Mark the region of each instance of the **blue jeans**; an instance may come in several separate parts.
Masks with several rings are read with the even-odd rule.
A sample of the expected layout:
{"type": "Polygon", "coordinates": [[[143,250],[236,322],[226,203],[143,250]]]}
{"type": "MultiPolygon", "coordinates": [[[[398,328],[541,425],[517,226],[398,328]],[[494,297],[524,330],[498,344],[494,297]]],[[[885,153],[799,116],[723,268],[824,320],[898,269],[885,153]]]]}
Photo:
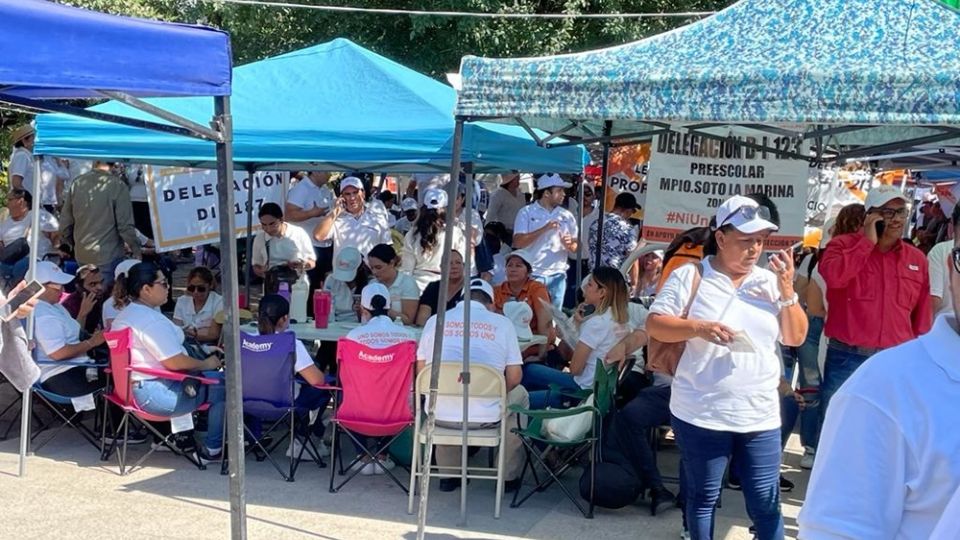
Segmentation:
{"type": "Polygon", "coordinates": [[[779,480],[781,459],[780,428],[746,434],[711,430],[698,427],[673,417],[672,424],[681,451],[686,510],[685,517],[691,540],[709,540],[713,538],[715,510],[725,472],[730,458],[738,462],[746,508],[761,540],[783,540],[784,527],[780,506],[779,480]]]}
{"type": "Polygon", "coordinates": [[[802,445],[817,449],[821,425],[820,400],[821,375],[818,363],[819,345],[824,323],[823,317],[808,317],[809,327],[805,341],[800,347],[795,349],[797,355],[793,357],[785,357],[785,369],[786,377],[790,380],[794,364],[799,364],[798,382],[799,388],[805,399],[805,408],[800,414],[800,436],[802,445]]]}
{"type": "Polygon", "coordinates": [[[24,279],[29,268],[29,255],[12,264],[0,263],[0,278],[6,280],[8,289],[11,289],[24,279]]]}
{"type": "Polygon", "coordinates": [[[552,305],[558,310],[562,309],[566,287],[567,276],[565,272],[546,275],[537,275],[533,277],[542,283],[546,286],[552,305]]]}
{"type": "Polygon", "coordinates": [[[540,363],[528,363],[523,366],[523,373],[522,384],[529,394],[530,409],[544,409],[548,407],[561,408],[564,404],[564,396],[558,392],[550,391],[550,385],[555,385],[564,390],[575,391],[580,390],[580,386],[575,382],[572,375],[567,372],[563,372],[540,363]]]}
{"type": "Polygon", "coordinates": [[[164,379],[145,380],[133,385],[133,393],[136,403],[146,412],[162,416],[174,417],[192,412],[203,403],[209,403],[208,416],[208,427],[204,442],[207,449],[215,453],[223,448],[223,434],[225,398],[224,374],[218,371],[203,372],[203,376],[219,380],[221,384],[211,385],[199,385],[196,397],[189,397],[183,391],[183,382],[164,379]]]}
{"type": "Polygon", "coordinates": [[[833,396],[853,373],[867,360],[869,356],[839,349],[828,344],[825,361],[823,381],[820,388],[821,402],[820,413],[821,425],[826,416],[829,403],[833,396]]]}

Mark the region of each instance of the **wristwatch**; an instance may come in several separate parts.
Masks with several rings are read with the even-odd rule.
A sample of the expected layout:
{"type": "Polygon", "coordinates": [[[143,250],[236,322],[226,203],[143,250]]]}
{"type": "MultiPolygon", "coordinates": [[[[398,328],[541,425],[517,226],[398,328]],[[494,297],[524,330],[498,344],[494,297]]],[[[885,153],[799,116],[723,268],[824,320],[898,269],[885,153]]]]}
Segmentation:
{"type": "Polygon", "coordinates": [[[781,309],[795,305],[799,302],[799,298],[797,293],[795,292],[792,297],[788,300],[784,301],[777,299],[777,305],[780,310],[781,309]]]}

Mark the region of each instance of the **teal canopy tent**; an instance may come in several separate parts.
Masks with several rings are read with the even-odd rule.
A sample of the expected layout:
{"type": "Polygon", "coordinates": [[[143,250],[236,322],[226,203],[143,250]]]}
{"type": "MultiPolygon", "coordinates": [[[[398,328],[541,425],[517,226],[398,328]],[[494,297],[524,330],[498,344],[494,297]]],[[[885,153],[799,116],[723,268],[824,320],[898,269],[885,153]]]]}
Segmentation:
{"type": "MultiPolygon", "coordinates": [[[[380,172],[433,172],[450,170],[456,94],[453,88],[374,53],[342,38],[329,42],[235,68],[233,80],[234,164],[245,169],[288,170],[366,170],[380,172]]],[[[89,159],[109,158],[141,163],[172,164],[208,168],[214,164],[214,144],[64,115],[49,115],[38,119],[38,153],[89,159]]],[[[581,146],[555,153],[539,147],[521,127],[478,122],[465,132],[462,161],[472,163],[474,172],[498,172],[513,169],[532,171],[580,172],[587,157],[581,146]]],[[[186,97],[152,99],[146,101],[199,123],[213,112],[209,100],[186,97]]],[[[91,108],[95,111],[134,116],[141,113],[116,100],[91,108]]]]}

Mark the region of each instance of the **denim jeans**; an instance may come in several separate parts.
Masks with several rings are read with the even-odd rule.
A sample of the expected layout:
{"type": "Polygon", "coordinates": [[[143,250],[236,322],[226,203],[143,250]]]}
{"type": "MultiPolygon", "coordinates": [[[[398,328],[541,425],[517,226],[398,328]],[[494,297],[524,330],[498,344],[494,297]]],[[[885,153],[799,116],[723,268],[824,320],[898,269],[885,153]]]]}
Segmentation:
{"type": "Polygon", "coordinates": [[[11,289],[24,279],[29,269],[29,255],[12,264],[0,263],[0,277],[7,282],[6,285],[8,289],[11,289]]]}
{"type": "Polygon", "coordinates": [[[820,388],[821,402],[820,413],[821,425],[826,416],[830,400],[848,378],[867,360],[869,356],[839,349],[828,345],[825,362],[823,381],[820,388]]]}
{"type": "Polygon", "coordinates": [[[785,373],[788,380],[791,378],[794,365],[799,365],[798,380],[798,386],[805,399],[805,408],[800,414],[800,438],[803,445],[816,449],[818,443],[821,426],[820,405],[821,401],[820,397],[821,375],[818,363],[819,345],[825,319],[821,317],[808,317],[809,327],[805,341],[801,346],[795,349],[796,355],[792,357],[785,356],[785,373]]]}
{"type": "Polygon", "coordinates": [[[192,412],[203,403],[208,403],[208,427],[204,443],[206,448],[214,453],[223,448],[223,434],[225,399],[224,374],[218,371],[203,372],[203,376],[219,380],[221,384],[211,385],[199,385],[196,397],[189,397],[183,391],[183,382],[164,379],[155,379],[145,380],[133,385],[133,393],[136,403],[145,411],[152,414],[171,417],[178,416],[192,412]]]}
{"type": "Polygon", "coordinates": [[[552,305],[558,310],[562,309],[566,287],[567,276],[565,272],[546,275],[536,275],[534,278],[544,284],[548,291],[552,305]]]}
{"type": "Polygon", "coordinates": [[[559,408],[563,407],[565,399],[563,395],[550,389],[550,385],[554,385],[564,390],[576,391],[581,389],[569,372],[564,372],[539,363],[528,363],[523,366],[523,373],[522,384],[529,394],[530,409],[559,408]]]}
{"type": "Polygon", "coordinates": [[[691,540],[709,540],[713,538],[715,510],[726,468],[730,459],[738,462],[746,508],[760,540],[783,540],[784,526],[780,506],[779,480],[781,458],[780,429],[749,433],[737,433],[711,430],[698,427],[673,417],[672,425],[681,451],[686,511],[685,516],[691,540]]]}

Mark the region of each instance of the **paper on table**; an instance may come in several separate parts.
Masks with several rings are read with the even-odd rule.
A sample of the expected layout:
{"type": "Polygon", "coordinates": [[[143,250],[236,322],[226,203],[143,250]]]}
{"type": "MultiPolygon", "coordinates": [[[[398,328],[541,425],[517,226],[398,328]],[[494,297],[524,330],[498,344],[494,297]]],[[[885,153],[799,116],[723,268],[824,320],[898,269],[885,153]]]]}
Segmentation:
{"type": "Polygon", "coordinates": [[[731,342],[726,345],[733,353],[755,353],[757,349],[752,341],[746,333],[742,330],[735,333],[731,342]]]}

